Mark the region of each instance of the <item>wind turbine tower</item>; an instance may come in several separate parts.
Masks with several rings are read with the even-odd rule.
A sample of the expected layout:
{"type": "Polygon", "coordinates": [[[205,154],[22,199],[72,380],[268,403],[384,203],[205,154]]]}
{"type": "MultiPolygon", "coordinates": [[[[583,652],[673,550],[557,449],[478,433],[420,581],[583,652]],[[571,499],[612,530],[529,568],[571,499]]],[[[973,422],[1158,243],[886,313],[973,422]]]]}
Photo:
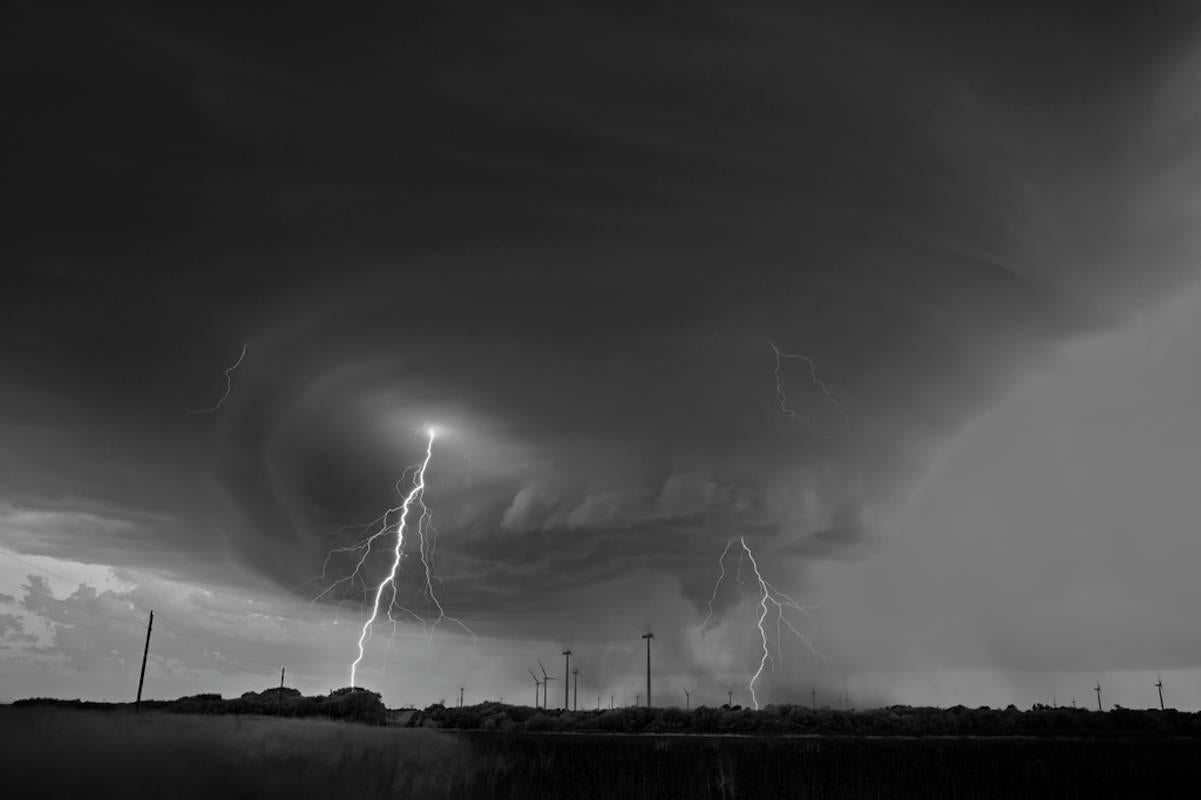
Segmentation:
{"type": "Polygon", "coordinates": [[[686,699],[686,710],[690,710],[690,697],[691,693],[690,690],[684,689],[683,691],[685,695],[686,699]]]}
{"type": "Polygon", "coordinates": [[[565,658],[565,677],[564,700],[564,710],[570,710],[569,698],[570,682],[570,661],[572,653],[571,649],[567,649],[562,652],[565,658]]]}
{"type": "Polygon", "coordinates": [[[535,683],[535,709],[539,709],[539,694],[542,683],[537,676],[532,670],[528,670],[535,683]]]}
{"type": "Polygon", "coordinates": [[[1163,692],[1163,687],[1162,680],[1161,676],[1157,676],[1157,680],[1155,684],[1158,691],[1159,701],[1161,712],[1165,709],[1164,705],[1163,692]]]}
{"type": "Polygon", "coordinates": [[[548,696],[548,686],[550,681],[554,679],[548,675],[542,662],[539,660],[539,665],[543,675],[543,708],[548,708],[549,699],[548,696]]]}
{"type": "Polygon", "coordinates": [[[572,709],[578,711],[578,667],[572,670],[573,682],[573,698],[572,709]]]}
{"type": "Polygon", "coordinates": [[[654,633],[648,632],[640,637],[645,639],[647,644],[647,664],[646,668],[647,700],[647,708],[652,708],[651,693],[651,641],[654,633]]]}
{"type": "Polygon", "coordinates": [[[1094,690],[1096,694],[1097,698],[1098,711],[1102,711],[1101,689],[1098,679],[1094,690]]]}

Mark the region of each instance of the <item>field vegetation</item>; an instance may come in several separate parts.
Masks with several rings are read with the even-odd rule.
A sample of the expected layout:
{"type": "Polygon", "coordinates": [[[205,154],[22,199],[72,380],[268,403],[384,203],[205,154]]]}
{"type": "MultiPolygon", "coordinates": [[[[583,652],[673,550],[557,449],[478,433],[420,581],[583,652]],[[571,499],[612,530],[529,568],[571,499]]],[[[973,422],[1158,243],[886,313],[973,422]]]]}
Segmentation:
{"type": "Polygon", "coordinates": [[[894,706],[860,711],[840,710],[794,705],[772,705],[760,710],[726,706],[696,709],[627,707],[612,710],[566,711],[487,703],[459,708],[434,705],[412,715],[407,724],[414,726],[486,731],[735,734],[773,735],[780,734],[902,736],[1201,736],[1201,714],[1174,711],[1115,709],[1103,713],[1063,707],[1036,706],[1029,710],[955,707],[945,708],[894,706]]]}
{"type": "Polygon", "coordinates": [[[792,798],[1012,798],[1183,797],[1195,779],[1201,739],[1172,737],[953,738],[621,735],[436,730],[309,719],[114,711],[29,706],[0,709],[0,767],[7,797],[117,797],[127,800],[147,798],[388,798],[465,800],[551,798],[678,798],[724,800],[792,798]]]}

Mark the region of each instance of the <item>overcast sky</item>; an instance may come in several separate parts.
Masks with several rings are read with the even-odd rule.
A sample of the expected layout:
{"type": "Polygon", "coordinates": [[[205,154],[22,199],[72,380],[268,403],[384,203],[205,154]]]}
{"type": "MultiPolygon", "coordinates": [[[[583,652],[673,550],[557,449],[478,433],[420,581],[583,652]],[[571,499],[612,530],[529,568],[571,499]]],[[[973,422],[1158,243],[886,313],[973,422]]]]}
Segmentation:
{"type": "MultiPolygon", "coordinates": [[[[0,701],[31,695],[130,699],[149,608],[156,612],[148,695],[266,688],[286,663],[291,684],[310,692],[346,685],[371,594],[347,582],[356,554],[346,552],[407,489],[437,425],[424,496],[438,530],[433,583],[444,609],[476,633],[411,621],[374,628],[358,677],[394,705],[453,697],[529,700],[537,657],[561,673],[564,646],[577,651],[582,703],[631,701],[641,685],[642,632],[653,629],[660,698],[751,702],[747,686],[762,657],[759,590],[741,536],[769,584],[813,610],[787,613],[810,647],[786,630],[757,684],[759,702],[807,701],[810,688],[860,704],[1090,702],[1098,679],[1109,703],[1150,706],[1158,673],[1172,705],[1201,708],[1201,652],[1188,612],[1199,605],[1201,440],[1201,220],[1198,14],[1187,3],[1157,2],[1119,13],[1075,3],[904,4],[678,3],[415,3],[361,14],[114,8],[60,15],[29,5],[4,46],[7,106],[0,353],[0,701]]],[[[397,594],[424,619],[436,619],[411,529],[397,594]]],[[[377,547],[362,572],[368,590],[385,577],[391,552],[377,547]]]]}

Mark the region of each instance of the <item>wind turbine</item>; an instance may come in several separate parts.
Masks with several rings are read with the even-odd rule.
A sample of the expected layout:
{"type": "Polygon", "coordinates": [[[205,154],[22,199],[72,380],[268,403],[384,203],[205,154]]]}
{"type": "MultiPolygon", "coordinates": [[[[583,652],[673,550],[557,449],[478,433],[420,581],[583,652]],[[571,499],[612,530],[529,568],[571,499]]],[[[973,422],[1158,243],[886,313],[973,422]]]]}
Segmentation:
{"type": "Polygon", "coordinates": [[[1157,680],[1155,684],[1158,691],[1160,707],[1162,712],[1164,710],[1163,687],[1161,675],[1157,675],[1157,680]]]}
{"type": "Polygon", "coordinates": [[[577,667],[572,670],[573,682],[573,710],[578,711],[578,667],[577,667]]]}
{"type": "Polygon", "coordinates": [[[573,652],[569,649],[565,649],[562,653],[565,658],[565,677],[564,700],[564,710],[570,710],[569,696],[570,684],[570,659],[573,652]]]}
{"type": "Polygon", "coordinates": [[[548,675],[542,662],[539,659],[538,663],[543,674],[543,696],[544,698],[543,707],[548,709],[548,685],[550,681],[554,679],[548,675]]]}
{"type": "Polygon", "coordinates": [[[691,691],[686,689],[683,690],[686,698],[686,710],[690,710],[690,699],[691,691]]]}
{"type": "Polygon", "coordinates": [[[649,631],[641,636],[647,643],[646,677],[647,689],[647,708],[650,708],[652,704],[651,699],[651,640],[654,635],[649,631]]]}
{"type": "Polygon", "coordinates": [[[1097,697],[1098,711],[1102,711],[1101,690],[1098,679],[1094,690],[1097,697]]]}
{"type": "Polygon", "coordinates": [[[537,676],[532,670],[528,670],[535,683],[535,709],[539,709],[539,691],[542,685],[537,676]]]}

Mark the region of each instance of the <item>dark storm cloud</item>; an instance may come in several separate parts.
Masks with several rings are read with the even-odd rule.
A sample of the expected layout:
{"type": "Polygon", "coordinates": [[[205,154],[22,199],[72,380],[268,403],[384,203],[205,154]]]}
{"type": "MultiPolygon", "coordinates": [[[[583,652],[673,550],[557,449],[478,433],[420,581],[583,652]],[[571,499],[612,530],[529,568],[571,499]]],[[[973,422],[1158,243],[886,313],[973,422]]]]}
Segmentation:
{"type": "Polygon", "coordinates": [[[2,298],[4,374],[24,376],[0,397],[10,449],[0,461],[15,511],[108,509],[117,521],[155,511],[159,521],[86,536],[67,526],[38,538],[42,550],[181,567],[210,578],[239,562],[295,591],[349,535],[327,533],[394,503],[392,483],[421,453],[420,427],[433,421],[461,431],[437,450],[430,500],[441,524],[440,562],[460,612],[491,620],[496,632],[525,630],[542,609],[639,566],[676,575],[693,605],[703,604],[718,554],[730,536],[749,534],[788,571],[807,559],[850,557],[871,548],[870,509],[897,493],[924,448],[971,416],[1049,341],[1118,319],[1128,304],[1173,285],[1179,213],[1146,226],[1130,222],[1130,196],[1167,204],[1176,190],[1166,178],[1194,153],[1162,137],[1152,87],[1190,29],[1177,5],[1159,14],[991,7],[982,23],[934,4],[897,11],[852,4],[801,13],[782,5],[708,5],[660,14],[577,5],[487,10],[468,4],[408,4],[364,20],[289,13],[123,11],[70,17],[29,9],[16,52],[25,65],[6,212],[25,223],[10,239],[21,287],[2,298]],[[784,363],[788,403],[812,418],[812,428],[781,414],[770,341],[810,357],[846,412],[845,420],[794,360],[784,363]],[[188,418],[183,411],[213,404],[243,343],[249,348],[220,413],[188,418]],[[1142,271],[1123,271],[1136,252],[1142,271]]]}

